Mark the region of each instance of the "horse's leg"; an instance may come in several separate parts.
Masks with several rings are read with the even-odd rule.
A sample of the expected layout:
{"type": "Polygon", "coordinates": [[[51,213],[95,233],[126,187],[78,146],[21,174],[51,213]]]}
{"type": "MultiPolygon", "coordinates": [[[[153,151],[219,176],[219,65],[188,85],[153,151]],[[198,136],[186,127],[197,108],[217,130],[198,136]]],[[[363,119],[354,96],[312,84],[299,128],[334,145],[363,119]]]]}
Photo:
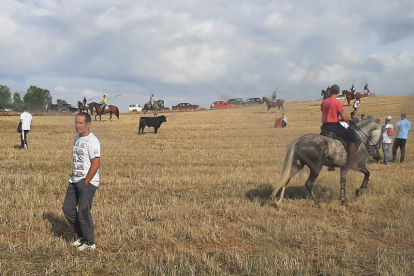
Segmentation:
{"type": "Polygon", "coordinates": [[[362,172],[364,174],[364,178],[362,183],[360,187],[361,188],[356,189],[355,194],[356,197],[358,197],[363,194],[363,190],[367,189],[370,175],[370,173],[364,165],[363,168],[358,169],[358,171],[362,172]]]}
{"type": "Polygon", "coordinates": [[[341,185],[340,192],[340,198],[342,205],[346,205],[345,204],[347,200],[346,197],[346,181],[347,173],[348,171],[346,167],[341,167],[340,174],[340,187],[341,185]]]}
{"type": "Polygon", "coordinates": [[[284,108],[282,103],[281,107],[284,113],[284,108]]]}
{"type": "Polygon", "coordinates": [[[269,114],[269,109],[270,111],[271,106],[267,105],[268,111],[267,109],[267,114],[269,114]]]}
{"type": "Polygon", "coordinates": [[[313,186],[316,180],[319,176],[320,172],[322,168],[321,166],[318,168],[315,167],[317,166],[312,166],[312,168],[310,168],[310,174],[305,184],[305,185],[309,192],[315,204],[318,204],[318,202],[315,197],[313,191],[313,186]]]}
{"type": "Polygon", "coordinates": [[[281,194],[280,192],[280,197],[277,203],[276,202],[276,206],[281,206],[282,201],[284,197],[285,190],[290,181],[299,171],[303,169],[304,165],[300,164],[299,165],[295,163],[292,167],[291,170],[289,178],[286,182],[282,187],[281,194]]]}

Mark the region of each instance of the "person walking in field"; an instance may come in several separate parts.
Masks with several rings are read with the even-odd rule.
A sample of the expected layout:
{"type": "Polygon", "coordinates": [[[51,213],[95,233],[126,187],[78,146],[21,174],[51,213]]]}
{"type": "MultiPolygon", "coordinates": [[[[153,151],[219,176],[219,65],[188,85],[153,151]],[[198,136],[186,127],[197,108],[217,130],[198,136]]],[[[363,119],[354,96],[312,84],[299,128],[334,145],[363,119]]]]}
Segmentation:
{"type": "Polygon", "coordinates": [[[392,142],[392,137],[394,128],[393,125],[389,122],[391,122],[392,118],[391,116],[386,116],[385,120],[385,124],[382,127],[382,138],[383,136],[382,142],[382,146],[384,157],[383,164],[387,165],[389,160],[389,149],[392,142]]]}
{"type": "Polygon", "coordinates": [[[360,100],[358,99],[356,99],[353,104],[353,108],[354,108],[353,112],[356,114],[358,114],[357,110],[360,104],[360,100]]]}
{"type": "Polygon", "coordinates": [[[400,148],[401,154],[400,158],[400,162],[401,164],[404,160],[405,156],[405,148],[406,142],[408,138],[408,133],[411,129],[411,124],[406,118],[406,114],[405,113],[401,114],[401,120],[397,122],[395,126],[395,130],[397,131],[397,135],[394,141],[392,151],[392,160],[389,162],[395,162],[396,160],[397,149],[400,148]]]}
{"type": "Polygon", "coordinates": [[[21,141],[21,145],[20,149],[24,149],[26,150],[28,149],[27,136],[31,128],[31,124],[33,123],[33,119],[32,115],[28,112],[28,107],[26,106],[23,107],[24,112],[20,114],[20,121],[22,124],[21,141]]]}
{"type": "Polygon", "coordinates": [[[75,129],[78,134],[75,138],[72,152],[73,158],[72,176],[70,177],[68,186],[62,209],[66,218],[71,226],[74,230],[78,239],[71,244],[77,247],[79,251],[87,250],[91,250],[96,248],[94,237],[94,226],[91,211],[93,200],[100,181],[99,171],[100,165],[101,147],[100,142],[96,136],[90,131],[91,121],[90,115],[86,113],[78,113],[75,118],[75,129]]]}

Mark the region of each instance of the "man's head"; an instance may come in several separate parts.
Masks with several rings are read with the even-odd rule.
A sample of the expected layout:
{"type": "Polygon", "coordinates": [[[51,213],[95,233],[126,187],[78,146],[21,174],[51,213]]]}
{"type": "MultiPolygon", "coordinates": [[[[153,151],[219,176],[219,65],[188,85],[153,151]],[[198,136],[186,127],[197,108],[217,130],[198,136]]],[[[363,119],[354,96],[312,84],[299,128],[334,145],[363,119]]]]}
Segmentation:
{"type": "Polygon", "coordinates": [[[106,95],[103,95],[104,98],[106,98],[106,95]]]}
{"type": "Polygon", "coordinates": [[[361,114],[361,119],[364,119],[365,118],[365,114],[361,114]]]}
{"type": "Polygon", "coordinates": [[[26,111],[28,111],[28,107],[27,106],[23,106],[23,110],[26,111]]]}
{"type": "Polygon", "coordinates": [[[331,88],[330,93],[333,94],[339,94],[340,89],[338,85],[335,84],[331,86],[331,88]]]}
{"type": "Polygon", "coordinates": [[[355,112],[351,112],[350,115],[352,119],[355,115],[355,112]]]}
{"type": "Polygon", "coordinates": [[[389,122],[393,119],[392,118],[389,114],[387,117],[386,115],[386,121],[389,122]]]}
{"type": "Polygon", "coordinates": [[[401,119],[405,119],[407,117],[405,113],[402,113],[401,115],[401,119]]]}
{"type": "Polygon", "coordinates": [[[89,129],[91,125],[91,117],[89,114],[81,112],[75,116],[75,128],[80,137],[89,135],[90,131],[89,129]]]}

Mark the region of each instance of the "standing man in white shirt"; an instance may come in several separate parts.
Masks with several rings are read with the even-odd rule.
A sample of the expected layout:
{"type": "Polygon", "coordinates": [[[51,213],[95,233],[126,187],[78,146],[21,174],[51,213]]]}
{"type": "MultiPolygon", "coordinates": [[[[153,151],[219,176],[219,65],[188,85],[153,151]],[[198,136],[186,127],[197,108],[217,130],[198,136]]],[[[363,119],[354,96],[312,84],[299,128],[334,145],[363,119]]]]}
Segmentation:
{"type": "Polygon", "coordinates": [[[86,113],[78,113],[75,118],[75,127],[78,134],[75,138],[72,152],[73,156],[73,164],[72,175],[70,179],[62,209],[69,223],[73,228],[78,238],[72,245],[78,247],[79,251],[87,250],[91,250],[96,248],[94,237],[94,226],[91,213],[92,205],[95,193],[99,185],[100,179],[99,175],[101,148],[99,139],[90,131],[91,119],[90,115],[86,113]]]}
{"type": "Polygon", "coordinates": [[[21,145],[20,149],[28,149],[27,138],[27,136],[30,130],[31,126],[32,122],[33,124],[33,118],[32,116],[28,111],[27,105],[23,107],[24,112],[20,114],[20,121],[22,124],[21,141],[21,145]]]}

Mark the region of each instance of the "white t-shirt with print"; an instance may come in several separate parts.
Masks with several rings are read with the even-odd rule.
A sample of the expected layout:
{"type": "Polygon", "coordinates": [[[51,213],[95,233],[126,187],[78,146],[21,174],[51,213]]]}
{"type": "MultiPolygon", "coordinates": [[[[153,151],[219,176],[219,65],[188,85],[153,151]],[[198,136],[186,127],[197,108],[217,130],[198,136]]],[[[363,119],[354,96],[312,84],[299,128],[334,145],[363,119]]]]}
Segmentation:
{"type": "Polygon", "coordinates": [[[387,125],[383,125],[383,127],[384,131],[382,135],[383,137],[382,143],[384,143],[388,144],[392,143],[392,136],[388,135],[388,131],[387,131],[389,128],[394,129],[393,125],[391,124],[385,124],[387,125]]]}
{"type": "Polygon", "coordinates": [[[33,119],[31,114],[25,111],[26,112],[21,113],[20,118],[21,121],[22,119],[22,130],[29,130],[30,132],[30,128],[32,119],[33,119]]]}
{"type": "MultiPolygon", "coordinates": [[[[74,183],[78,182],[83,179],[85,179],[88,172],[91,166],[91,160],[95,158],[100,157],[101,152],[101,148],[100,143],[97,137],[91,132],[88,136],[82,137],[76,136],[74,140],[74,144],[72,153],[73,155],[73,172],[69,182],[74,183]]],[[[98,170],[89,183],[97,187],[99,186],[99,180],[100,182],[99,173],[99,168],[98,170]]]]}

